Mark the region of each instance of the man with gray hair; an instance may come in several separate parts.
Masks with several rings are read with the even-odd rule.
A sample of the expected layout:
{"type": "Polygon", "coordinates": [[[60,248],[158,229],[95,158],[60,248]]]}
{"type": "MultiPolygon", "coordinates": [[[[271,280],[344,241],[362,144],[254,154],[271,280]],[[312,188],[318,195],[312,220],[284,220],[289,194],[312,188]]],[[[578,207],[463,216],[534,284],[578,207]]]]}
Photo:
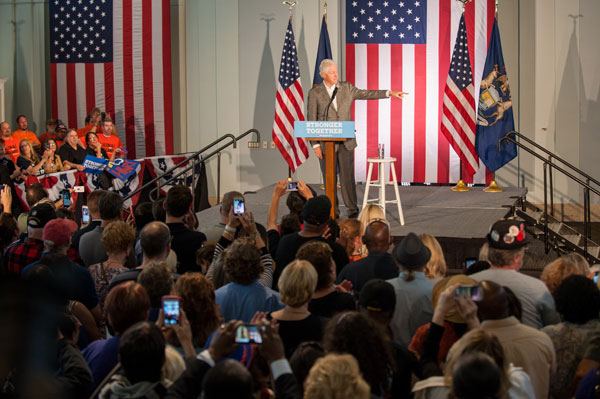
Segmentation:
{"type": "MultiPolygon", "coordinates": [[[[319,71],[323,79],[323,83],[311,89],[308,95],[308,121],[324,121],[326,114],[329,121],[351,121],[351,109],[353,101],[359,99],[379,99],[391,97],[402,98],[405,93],[400,91],[382,90],[362,90],[357,88],[349,82],[339,82],[337,66],[332,59],[325,59],[320,63],[319,71]]],[[[358,216],[358,211],[354,172],[354,150],[357,144],[355,139],[351,139],[336,145],[335,154],[339,170],[344,203],[348,209],[348,217],[353,218],[358,216]]],[[[325,176],[325,168],[323,143],[315,143],[313,147],[316,155],[320,160],[323,176],[325,176]]],[[[339,215],[339,206],[336,192],[335,210],[339,215]]]]}

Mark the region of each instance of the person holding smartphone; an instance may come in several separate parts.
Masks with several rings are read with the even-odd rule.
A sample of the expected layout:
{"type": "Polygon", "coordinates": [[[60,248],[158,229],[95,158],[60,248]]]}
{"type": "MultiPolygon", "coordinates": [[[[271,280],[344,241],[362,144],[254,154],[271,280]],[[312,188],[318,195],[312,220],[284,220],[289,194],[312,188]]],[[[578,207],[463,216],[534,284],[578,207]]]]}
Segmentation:
{"type": "Polygon", "coordinates": [[[62,171],[63,168],[62,163],[60,156],[56,154],[57,148],[57,144],[54,138],[47,138],[43,141],[42,146],[44,152],[48,151],[48,155],[46,165],[45,163],[44,171],[46,174],[51,173],[62,171]]]}

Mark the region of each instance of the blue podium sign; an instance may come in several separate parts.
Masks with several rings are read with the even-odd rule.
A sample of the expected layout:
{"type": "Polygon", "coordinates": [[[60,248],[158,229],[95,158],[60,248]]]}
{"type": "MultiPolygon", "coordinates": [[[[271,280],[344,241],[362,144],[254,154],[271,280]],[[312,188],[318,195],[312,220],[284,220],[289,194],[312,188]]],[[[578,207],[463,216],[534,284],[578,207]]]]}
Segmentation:
{"type": "Polygon", "coordinates": [[[308,139],[350,139],[355,137],[355,128],[354,130],[355,123],[351,121],[295,121],[294,126],[294,133],[295,137],[300,137],[308,139]]]}

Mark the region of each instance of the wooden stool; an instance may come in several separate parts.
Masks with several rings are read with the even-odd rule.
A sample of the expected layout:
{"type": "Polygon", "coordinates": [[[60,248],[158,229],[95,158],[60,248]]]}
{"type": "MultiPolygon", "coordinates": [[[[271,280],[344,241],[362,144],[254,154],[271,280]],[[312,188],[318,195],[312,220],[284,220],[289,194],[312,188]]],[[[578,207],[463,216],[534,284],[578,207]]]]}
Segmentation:
{"type": "Polygon", "coordinates": [[[395,170],[394,165],[396,158],[391,157],[389,158],[368,158],[368,171],[362,208],[364,208],[368,202],[375,202],[380,206],[381,206],[385,215],[386,205],[388,203],[396,203],[397,205],[401,225],[404,225],[404,220],[395,170]],[[385,189],[387,185],[394,185],[396,200],[386,200],[385,189]],[[379,197],[375,199],[368,199],[369,190],[371,186],[379,187],[379,197]],[[379,180],[371,181],[372,170],[374,164],[378,164],[379,172],[379,180]],[[387,182],[385,180],[385,172],[386,166],[391,167],[391,174],[392,180],[387,182]]]}

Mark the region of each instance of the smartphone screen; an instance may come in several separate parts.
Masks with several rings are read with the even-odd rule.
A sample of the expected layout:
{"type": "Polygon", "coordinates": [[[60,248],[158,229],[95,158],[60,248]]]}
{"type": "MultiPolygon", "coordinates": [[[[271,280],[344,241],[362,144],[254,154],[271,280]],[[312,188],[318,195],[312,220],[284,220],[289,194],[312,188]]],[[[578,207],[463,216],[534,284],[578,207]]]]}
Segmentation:
{"type": "Polygon", "coordinates": [[[70,194],[68,190],[63,190],[62,192],[62,196],[63,206],[65,207],[69,207],[70,205],[70,194]]]}
{"type": "Polygon", "coordinates": [[[87,224],[90,222],[90,215],[88,206],[84,206],[86,205],[82,206],[82,223],[87,224]]]}
{"type": "Polygon", "coordinates": [[[472,257],[470,258],[466,258],[465,260],[465,264],[466,268],[468,268],[472,265],[477,261],[477,258],[472,257]]]}
{"type": "Polygon", "coordinates": [[[164,296],[162,299],[163,310],[164,316],[164,324],[166,325],[179,324],[180,306],[180,298],[173,296],[164,296]]]}
{"type": "Polygon", "coordinates": [[[298,183],[293,181],[289,181],[287,184],[286,190],[289,191],[298,191],[298,183]]]}
{"type": "Polygon", "coordinates": [[[233,211],[234,215],[242,215],[245,211],[245,206],[244,199],[240,198],[234,198],[233,203],[233,211]]]}
{"type": "Polygon", "coordinates": [[[262,337],[259,330],[257,325],[249,324],[245,324],[238,327],[236,331],[235,338],[235,343],[246,344],[262,344],[262,337]]]}
{"type": "Polygon", "coordinates": [[[481,290],[479,285],[474,285],[470,286],[459,286],[456,290],[456,294],[457,296],[461,296],[465,295],[471,299],[473,301],[481,301],[482,299],[482,290],[481,290]]]}

